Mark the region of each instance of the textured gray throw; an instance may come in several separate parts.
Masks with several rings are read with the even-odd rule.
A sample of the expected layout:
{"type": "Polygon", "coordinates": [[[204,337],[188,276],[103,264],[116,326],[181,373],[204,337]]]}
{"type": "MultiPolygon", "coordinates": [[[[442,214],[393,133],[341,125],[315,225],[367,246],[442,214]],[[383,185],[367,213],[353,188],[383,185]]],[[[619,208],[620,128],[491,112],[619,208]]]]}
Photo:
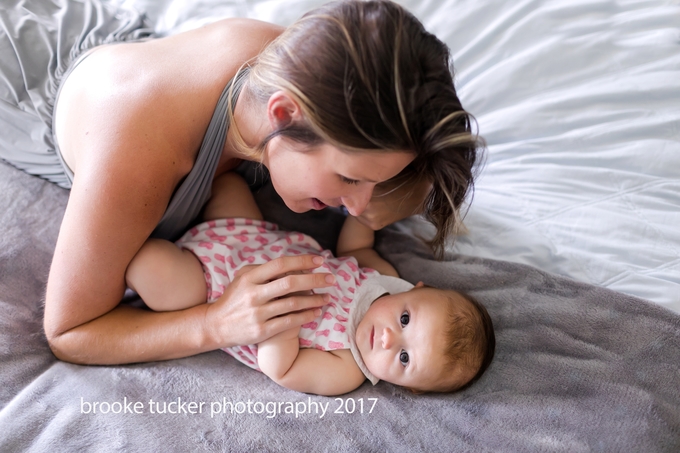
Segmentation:
{"type": "MultiPolygon", "coordinates": [[[[311,396],[286,390],[219,351],[180,360],[123,366],[79,366],[57,361],[48,348],[42,329],[42,300],[49,266],[68,192],[0,162],[0,447],[0,451],[365,451],[680,452],[680,316],[645,301],[545,273],[523,265],[461,256],[447,256],[445,263],[433,261],[426,248],[410,234],[409,221],[380,235],[378,250],[395,264],[404,279],[469,291],[487,306],[496,327],[497,345],[495,360],[481,380],[465,391],[449,395],[417,395],[383,382],[374,387],[367,383],[340,399],[311,396]]],[[[337,232],[337,213],[312,213],[298,222],[329,246],[337,232]]],[[[292,217],[273,201],[267,185],[258,192],[258,200],[271,219],[291,228],[292,217]]]]}

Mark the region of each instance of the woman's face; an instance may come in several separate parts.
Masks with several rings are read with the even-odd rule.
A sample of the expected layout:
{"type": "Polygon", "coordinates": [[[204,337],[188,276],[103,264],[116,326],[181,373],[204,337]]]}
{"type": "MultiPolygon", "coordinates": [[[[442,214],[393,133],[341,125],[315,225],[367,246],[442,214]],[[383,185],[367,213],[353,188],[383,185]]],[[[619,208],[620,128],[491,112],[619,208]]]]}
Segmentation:
{"type": "Polygon", "coordinates": [[[415,154],[408,152],[379,152],[375,151],[357,152],[345,152],[334,146],[326,144],[308,148],[288,139],[276,137],[268,144],[263,163],[268,168],[274,188],[290,210],[300,213],[313,209],[322,209],[327,206],[345,206],[351,215],[358,216],[364,211],[370,200],[375,186],[397,175],[415,158],[415,154]]]}

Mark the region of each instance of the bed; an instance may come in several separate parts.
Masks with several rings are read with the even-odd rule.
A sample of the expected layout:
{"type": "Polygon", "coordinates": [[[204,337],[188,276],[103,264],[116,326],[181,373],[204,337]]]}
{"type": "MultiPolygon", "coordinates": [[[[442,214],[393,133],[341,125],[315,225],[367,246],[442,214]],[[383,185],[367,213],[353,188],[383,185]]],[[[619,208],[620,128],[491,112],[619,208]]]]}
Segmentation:
{"type": "MultiPolygon", "coordinates": [[[[680,452],[680,9],[677,0],[420,0],[400,1],[451,47],[456,67],[456,83],[464,106],[475,116],[488,148],[465,221],[468,231],[449,247],[443,262],[436,262],[419,238],[431,234],[431,227],[418,217],[399,222],[378,234],[377,249],[410,281],[469,291],[487,306],[496,328],[497,346],[495,359],[479,383],[452,395],[416,395],[389,384],[365,385],[341,398],[323,398],[285,390],[219,351],[167,362],[104,367],[78,366],[55,360],[42,331],[42,297],[51,258],[68,192],[0,161],[0,451],[547,451],[556,452],[617,451],[680,452]]],[[[226,17],[251,17],[286,25],[321,2],[317,0],[118,0],[114,5],[146,11],[150,25],[161,35],[177,33],[226,17]]],[[[324,246],[333,247],[340,214],[328,212],[293,218],[266,184],[256,188],[256,197],[270,220],[315,235],[324,246]]]]}

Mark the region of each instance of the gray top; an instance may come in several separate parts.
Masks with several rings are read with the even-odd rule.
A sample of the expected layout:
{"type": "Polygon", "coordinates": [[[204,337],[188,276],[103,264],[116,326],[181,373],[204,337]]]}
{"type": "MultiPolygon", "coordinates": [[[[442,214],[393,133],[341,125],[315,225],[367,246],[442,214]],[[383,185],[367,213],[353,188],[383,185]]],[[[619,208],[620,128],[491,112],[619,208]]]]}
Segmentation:
{"type": "Polygon", "coordinates": [[[249,71],[247,67],[242,70],[227,84],[219,99],[192,169],[176,189],[159,224],[153,232],[152,237],[174,240],[181,236],[198,216],[201,210],[211,195],[211,188],[216,168],[223,150],[229,124],[229,117],[227,113],[230,89],[233,83],[231,102],[233,110],[244,82],[249,71]]]}

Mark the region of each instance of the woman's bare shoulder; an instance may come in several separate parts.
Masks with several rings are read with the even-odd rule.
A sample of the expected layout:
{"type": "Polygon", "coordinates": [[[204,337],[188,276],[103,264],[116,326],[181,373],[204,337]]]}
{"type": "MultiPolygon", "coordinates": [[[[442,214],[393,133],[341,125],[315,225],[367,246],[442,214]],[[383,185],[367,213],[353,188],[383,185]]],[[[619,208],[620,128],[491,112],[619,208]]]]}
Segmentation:
{"type": "Polygon", "coordinates": [[[75,139],[86,126],[99,138],[103,138],[103,131],[112,131],[115,140],[134,141],[143,138],[151,147],[162,146],[168,151],[174,149],[190,162],[193,161],[220,94],[242,64],[256,57],[262,49],[282,32],[283,28],[266,22],[240,18],[222,20],[206,26],[175,35],[139,43],[126,43],[105,46],[86,58],[66,81],[60,96],[57,112],[56,130],[58,142],[67,146],[66,155],[78,153],[81,144],[75,139]]]}
{"type": "Polygon", "coordinates": [[[276,24],[249,18],[226,18],[205,26],[203,28],[216,30],[220,33],[224,33],[227,38],[231,37],[236,38],[240,41],[244,39],[257,41],[262,40],[269,42],[279,36],[286,28],[276,24]]]}
{"type": "MultiPolygon", "coordinates": [[[[227,18],[194,30],[170,37],[165,41],[159,39],[158,44],[166,47],[169,52],[173,47],[185,49],[197,60],[202,60],[205,65],[214,65],[210,69],[217,71],[229,80],[244,63],[251,62],[275,39],[283,32],[285,28],[274,24],[247,18],[227,18]]],[[[221,83],[226,82],[222,78],[221,83]]]]}
{"type": "Polygon", "coordinates": [[[216,64],[221,66],[223,72],[230,76],[245,62],[255,58],[267,45],[281,34],[285,28],[271,23],[245,18],[226,18],[205,26],[149,42],[149,48],[153,47],[156,54],[164,54],[171,53],[183,59],[190,59],[201,67],[208,64],[216,64]]]}

